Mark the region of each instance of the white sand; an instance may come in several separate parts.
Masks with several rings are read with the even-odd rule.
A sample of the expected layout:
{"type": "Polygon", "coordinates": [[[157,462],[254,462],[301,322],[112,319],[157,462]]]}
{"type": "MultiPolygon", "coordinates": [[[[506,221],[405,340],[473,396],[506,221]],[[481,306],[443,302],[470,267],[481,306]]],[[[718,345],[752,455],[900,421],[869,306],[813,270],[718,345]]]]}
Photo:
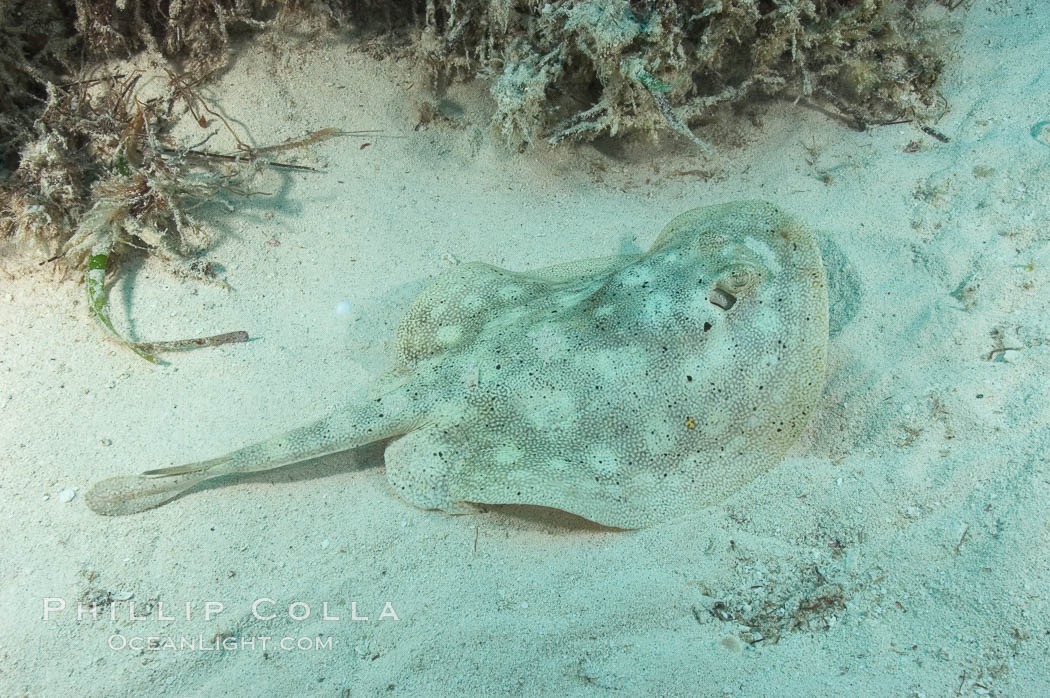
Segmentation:
{"type": "Polygon", "coordinates": [[[169,356],[170,365],[154,368],[108,340],[85,312],[82,287],[32,278],[4,283],[0,297],[0,528],[0,695],[288,695],[595,694],[619,689],[623,695],[1040,695],[1050,683],[1050,540],[1047,395],[1050,364],[1050,149],[1029,131],[1050,116],[1047,12],[1038,1],[980,0],[968,15],[941,89],[952,108],[935,127],[952,140],[945,144],[907,124],[854,132],[803,106],[777,104],[728,133],[715,161],[693,158],[683,142],[508,153],[486,127],[491,104],[482,86],[455,87],[448,96],[452,122],[414,131],[425,83],[408,64],[375,61],[337,39],[317,39],[275,57],[264,40],[245,48],[210,97],[261,145],[327,126],[381,129],[394,137],[331,140],[311,152],[325,174],[273,176],[264,184],[278,196],[237,203],[212,254],[233,292],[173,278],[152,262],[131,270],[110,293],[119,323],[144,340],[246,329],[257,342],[169,356]],[[670,217],[690,207],[741,198],[765,198],[799,215],[819,232],[833,286],[831,365],[820,413],[790,458],[719,506],[640,532],[611,532],[562,513],[516,506],[457,519],[411,508],[389,490],[377,447],[210,488],[134,518],[98,518],[83,503],[85,488],[102,477],[208,458],[295,426],[360,393],[385,368],[393,327],[412,296],[455,257],[526,270],[573,258],[644,249],[670,217]],[[224,651],[110,649],[111,636],[211,640],[221,632],[257,645],[224,651]],[[75,603],[110,593],[118,619],[76,620],[75,603]],[[177,620],[128,621],[129,604],[160,600],[177,620]],[[273,646],[282,637],[332,640],[331,648],[286,651],[273,646]],[[250,606],[259,597],[276,600],[277,619],[254,620],[250,606]],[[292,602],[309,603],[313,615],[297,623],[283,611],[292,602]],[[43,621],[44,597],[64,599],[67,610],[43,621]],[[206,601],[224,603],[223,613],[205,620],[206,601]],[[377,619],[387,601],[401,620],[377,619]],[[368,621],[350,621],[351,601],[368,621]],[[319,618],[323,602],[339,622],[319,618]]]}

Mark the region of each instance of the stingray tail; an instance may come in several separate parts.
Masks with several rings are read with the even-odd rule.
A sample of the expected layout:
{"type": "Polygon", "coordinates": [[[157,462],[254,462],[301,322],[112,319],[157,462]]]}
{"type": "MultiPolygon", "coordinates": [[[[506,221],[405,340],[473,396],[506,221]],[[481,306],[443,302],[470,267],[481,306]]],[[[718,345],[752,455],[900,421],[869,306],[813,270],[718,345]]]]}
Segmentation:
{"type": "Polygon", "coordinates": [[[113,477],[101,481],[92,486],[86,495],[86,501],[89,508],[97,514],[111,516],[133,514],[162,505],[202,482],[216,476],[211,470],[227,462],[228,458],[221,457],[207,461],[169,468],[148,471],[139,475],[113,477]]]}
{"type": "Polygon", "coordinates": [[[99,514],[112,516],[132,514],[162,505],[204,481],[226,475],[263,471],[319,457],[401,434],[411,429],[416,420],[382,403],[389,397],[385,396],[342,408],[322,419],[261,442],[249,445],[214,459],[183,465],[146,471],[138,475],[113,477],[99,482],[90,489],[85,498],[90,509],[99,514]]]}

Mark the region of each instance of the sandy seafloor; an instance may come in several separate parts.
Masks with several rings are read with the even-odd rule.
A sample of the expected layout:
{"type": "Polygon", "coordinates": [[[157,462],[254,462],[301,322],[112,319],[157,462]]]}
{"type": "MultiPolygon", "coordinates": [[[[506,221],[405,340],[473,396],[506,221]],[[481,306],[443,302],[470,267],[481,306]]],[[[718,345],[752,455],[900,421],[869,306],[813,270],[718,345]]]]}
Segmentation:
{"type": "Polygon", "coordinates": [[[1050,338],[1050,133],[1032,129],[1050,118],[1050,14],[1039,2],[979,1],[969,13],[955,12],[954,53],[940,87],[951,108],[933,127],[951,140],[945,144],[907,123],[856,132],[803,105],[776,103],[711,134],[720,154],[706,161],[676,138],[518,153],[501,145],[487,124],[493,106],[483,85],[453,86],[441,107],[449,119],[415,129],[427,85],[410,63],[374,58],[336,37],[256,40],[239,49],[227,75],[204,93],[257,143],[274,143],[318,128],[381,129],[386,137],[329,140],[301,160],[326,171],[266,179],[275,197],[238,201],[235,215],[209,218],[219,240],[210,254],[233,291],[172,277],[154,262],[134,265],[110,293],[119,325],[151,340],[248,329],[256,342],[174,355],[166,366],[152,367],[106,339],[86,314],[81,286],[32,277],[2,283],[0,342],[0,696],[365,695],[679,695],[1038,696],[1050,691],[1050,438],[1047,403],[1050,338]],[[364,390],[387,367],[396,319],[421,287],[455,261],[479,260],[523,271],[570,259],[644,250],[670,217],[696,205],[762,197],[798,215],[818,232],[831,281],[832,331],[827,382],[817,418],[785,461],[720,504],[642,531],[616,532],[552,510],[495,506],[486,514],[456,517],[414,509],[391,492],[377,446],[210,487],[140,516],[104,519],[87,510],[82,493],[100,477],[209,458],[312,419],[364,390]],[[256,639],[257,646],[221,651],[111,649],[111,642],[147,637],[256,639]],[[76,619],[78,599],[115,599],[116,619],[76,619]],[[285,651],[274,645],[283,637],[331,640],[331,647],[285,651]],[[252,602],[275,599],[276,619],[253,619],[252,602]],[[311,617],[292,621],[283,609],[295,601],[310,605],[311,617]],[[67,610],[44,621],[46,597],[66,600],[67,610]],[[145,622],[128,620],[129,602],[154,608],[145,622]],[[222,614],[204,619],[207,601],[223,603],[222,614]],[[401,620],[378,619],[387,601],[401,620]],[[320,619],[323,602],[340,621],[320,619]],[[176,620],[158,618],[158,599],[176,620]]]}

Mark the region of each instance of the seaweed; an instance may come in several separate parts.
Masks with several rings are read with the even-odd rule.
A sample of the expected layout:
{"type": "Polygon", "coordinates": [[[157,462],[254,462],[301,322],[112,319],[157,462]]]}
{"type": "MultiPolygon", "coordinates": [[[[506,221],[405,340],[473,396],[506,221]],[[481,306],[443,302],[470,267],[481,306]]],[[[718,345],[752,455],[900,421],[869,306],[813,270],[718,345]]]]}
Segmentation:
{"type": "Polygon", "coordinates": [[[287,143],[255,149],[245,144],[223,116],[201,99],[197,87],[219,74],[236,31],[286,30],[304,20],[378,39],[415,54],[438,94],[453,80],[487,79],[495,102],[492,127],[521,150],[540,140],[556,145],[639,133],[655,139],[666,131],[689,140],[704,155],[715,149],[705,125],[733,115],[731,108],[755,99],[786,98],[829,106],[856,128],[924,117],[940,106],[934,87],[942,66],[937,30],[923,18],[925,9],[939,3],[947,13],[970,7],[964,0],[457,0],[159,0],[145,4],[99,0],[0,0],[0,100],[7,106],[0,114],[0,252],[16,251],[85,274],[92,315],[118,338],[105,306],[105,279],[118,273],[123,255],[135,248],[159,258],[175,273],[219,284],[195,258],[211,242],[192,212],[226,193],[249,194],[252,177],[264,167],[310,172],[309,167],[271,159],[275,154],[338,136],[365,134],[324,128],[287,143]],[[218,122],[234,137],[237,151],[228,154],[177,144],[169,136],[172,125],[186,113],[203,128],[218,122]],[[140,70],[100,71],[101,60],[141,53],[172,66],[160,94],[147,95],[140,70]]]}
{"type": "Polygon", "coordinates": [[[274,0],[158,0],[154,2],[114,2],[110,0],[0,0],[0,102],[6,106],[0,113],[0,152],[14,171],[22,148],[40,135],[33,126],[42,111],[51,85],[61,85],[99,59],[132,56],[144,49],[157,56],[183,62],[186,69],[198,72],[223,65],[235,29],[257,31],[277,20],[288,22],[291,13],[298,11],[299,3],[274,0]]]}
{"type": "Polygon", "coordinates": [[[88,259],[87,270],[85,278],[90,314],[111,333],[115,339],[125,344],[137,354],[151,363],[156,361],[152,354],[138,347],[135,343],[127,342],[114,327],[109,315],[105,291],[105,280],[109,256],[112,249],[112,242],[103,240],[98,242],[92,249],[88,259]]]}
{"type": "Polygon", "coordinates": [[[106,0],[74,0],[72,7],[50,0],[34,3],[0,0],[0,98],[19,107],[0,118],[0,148],[11,154],[29,142],[35,102],[47,84],[73,68],[76,56],[130,55],[142,49],[185,62],[193,69],[222,66],[234,32],[288,28],[306,19],[360,35],[363,26],[387,44],[405,37],[439,93],[452,80],[488,79],[496,106],[493,125],[509,141],[527,145],[539,138],[556,143],[671,130],[708,152],[709,142],[693,131],[707,121],[731,114],[720,109],[758,98],[783,97],[829,105],[857,128],[926,114],[937,99],[933,87],[943,65],[937,29],[923,16],[926,9],[939,4],[949,12],[970,7],[966,0],[551,0],[414,0],[407,2],[376,0],[163,0],[152,3],[113,3],[106,0]]]}
{"type": "Polygon", "coordinates": [[[528,144],[541,137],[554,144],[641,132],[655,137],[665,129],[690,139],[704,153],[712,147],[692,129],[719,114],[719,108],[754,98],[782,97],[828,104],[858,127],[924,114],[937,100],[932,88],[942,67],[934,29],[920,18],[922,11],[932,0],[568,0],[541,3],[532,2],[490,3],[479,0],[430,0],[418,50],[434,76],[489,78],[496,107],[494,126],[509,139],[528,144]]]}
{"type": "Polygon", "coordinates": [[[143,358],[155,362],[154,352],[230,343],[236,332],[209,338],[146,343],[128,341],[116,330],[108,311],[105,289],[106,276],[116,276],[125,253],[138,249],[162,260],[172,273],[226,286],[212,276],[211,267],[194,259],[211,241],[192,212],[203,204],[222,203],[221,193],[250,194],[250,182],[265,166],[315,172],[309,167],[269,160],[268,155],[354,133],[324,128],[289,143],[251,149],[193,89],[207,74],[167,74],[166,89],[150,97],[140,87],[144,73],[135,72],[82,79],[62,87],[49,84],[48,104],[36,125],[44,135],[25,150],[4,205],[6,214],[0,228],[6,238],[26,244],[47,256],[47,261],[73,271],[83,270],[90,313],[108,333],[143,358]],[[167,135],[182,109],[203,128],[210,126],[206,116],[214,116],[237,142],[237,152],[228,154],[181,147],[167,135]]]}

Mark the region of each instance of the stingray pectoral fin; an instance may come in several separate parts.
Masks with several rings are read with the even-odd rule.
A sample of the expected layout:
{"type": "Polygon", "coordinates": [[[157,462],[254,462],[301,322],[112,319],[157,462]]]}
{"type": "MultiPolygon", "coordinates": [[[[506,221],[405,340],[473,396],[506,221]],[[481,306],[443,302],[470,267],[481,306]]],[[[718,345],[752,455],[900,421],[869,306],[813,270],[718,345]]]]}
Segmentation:
{"type": "Polygon", "coordinates": [[[109,516],[118,516],[136,513],[162,505],[189,489],[210,478],[205,474],[175,476],[162,479],[143,476],[121,476],[105,479],[93,485],[86,495],[86,501],[90,509],[97,514],[109,516]]]}
{"type": "Polygon", "coordinates": [[[451,514],[465,514],[474,510],[469,503],[452,500],[448,495],[446,479],[451,462],[456,460],[453,447],[443,441],[440,428],[425,427],[409,433],[391,442],[385,449],[384,457],[388,481],[397,493],[414,506],[424,509],[439,510],[451,514]]]}

